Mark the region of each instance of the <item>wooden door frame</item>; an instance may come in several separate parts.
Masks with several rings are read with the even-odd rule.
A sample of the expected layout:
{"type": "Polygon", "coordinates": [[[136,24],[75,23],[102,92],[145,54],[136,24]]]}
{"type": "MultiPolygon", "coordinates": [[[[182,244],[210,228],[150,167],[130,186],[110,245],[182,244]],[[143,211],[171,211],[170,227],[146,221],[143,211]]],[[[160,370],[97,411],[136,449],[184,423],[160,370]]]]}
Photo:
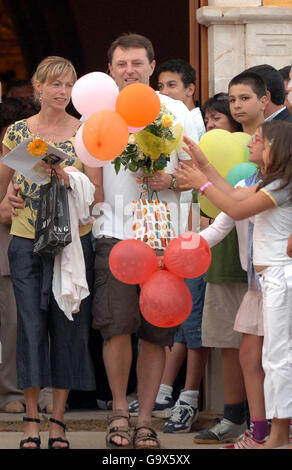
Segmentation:
{"type": "Polygon", "coordinates": [[[208,0],[189,0],[189,61],[196,71],[197,76],[196,83],[195,99],[202,104],[209,98],[208,63],[208,28],[197,23],[196,18],[196,13],[197,9],[204,6],[208,6],[208,0]]]}

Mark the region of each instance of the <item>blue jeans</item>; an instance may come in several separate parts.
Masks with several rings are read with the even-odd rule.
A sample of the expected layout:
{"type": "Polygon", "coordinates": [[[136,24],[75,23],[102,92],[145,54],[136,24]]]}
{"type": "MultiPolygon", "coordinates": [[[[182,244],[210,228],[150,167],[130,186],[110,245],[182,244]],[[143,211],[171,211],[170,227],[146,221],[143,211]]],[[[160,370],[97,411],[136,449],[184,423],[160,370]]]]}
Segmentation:
{"type": "Polygon", "coordinates": [[[175,335],[174,342],[184,343],[188,349],[193,349],[202,347],[201,330],[204,301],[206,284],[205,281],[205,275],[192,279],[185,279],[185,282],[189,288],[191,292],[193,300],[193,305],[191,313],[187,319],[181,324],[179,330],[175,335]]]}
{"type": "MultiPolygon", "coordinates": [[[[51,387],[60,389],[95,390],[94,370],[89,352],[89,336],[91,321],[91,295],[82,301],[80,311],[74,315],[74,321],[70,321],[60,309],[55,301],[52,291],[52,284],[54,259],[49,257],[43,257],[33,254],[33,240],[14,236],[9,245],[8,254],[10,263],[11,275],[17,307],[17,362],[18,384],[20,389],[32,387],[51,387]]],[[[91,291],[93,283],[93,269],[94,257],[91,243],[90,234],[81,238],[85,261],[88,286],[91,291]]]]}

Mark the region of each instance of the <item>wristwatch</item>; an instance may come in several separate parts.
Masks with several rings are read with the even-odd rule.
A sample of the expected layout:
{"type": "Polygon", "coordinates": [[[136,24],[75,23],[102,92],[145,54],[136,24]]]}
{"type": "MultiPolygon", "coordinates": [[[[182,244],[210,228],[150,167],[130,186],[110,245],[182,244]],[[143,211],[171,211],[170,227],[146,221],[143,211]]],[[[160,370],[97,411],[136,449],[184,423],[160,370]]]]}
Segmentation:
{"type": "Polygon", "coordinates": [[[177,189],[178,185],[178,181],[176,177],[172,174],[170,175],[171,177],[171,182],[169,188],[169,189],[173,190],[177,189]]]}

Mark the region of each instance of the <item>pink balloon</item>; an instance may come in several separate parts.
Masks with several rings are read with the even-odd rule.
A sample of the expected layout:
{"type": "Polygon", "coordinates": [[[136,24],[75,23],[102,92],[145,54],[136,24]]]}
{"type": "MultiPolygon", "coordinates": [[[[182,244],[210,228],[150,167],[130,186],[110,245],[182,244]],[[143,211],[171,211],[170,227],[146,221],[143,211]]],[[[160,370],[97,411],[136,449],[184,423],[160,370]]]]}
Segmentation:
{"type": "Polygon", "coordinates": [[[84,124],[82,124],[79,128],[75,136],[74,146],[75,148],[76,153],[78,157],[81,161],[84,164],[90,167],[102,167],[109,163],[109,161],[107,160],[103,161],[96,158],[91,155],[87,150],[83,142],[83,140],[82,136],[84,124]]]}
{"type": "Polygon", "coordinates": [[[115,110],[115,106],[119,91],[118,87],[112,77],[102,72],[93,72],[83,76],[75,82],[72,91],[72,102],[77,111],[83,116],[88,117],[95,112],[102,110],[115,110]]]}
{"type": "Polygon", "coordinates": [[[109,258],[109,264],[111,272],[118,280],[127,284],[143,284],[158,268],[157,258],[154,251],[145,243],[139,240],[131,239],[127,239],[119,242],[112,248],[109,258]]]}
{"type": "Polygon", "coordinates": [[[142,127],[133,127],[129,126],[128,129],[129,129],[129,133],[136,133],[144,129],[145,127],[146,126],[142,127]]]}
{"type": "Polygon", "coordinates": [[[176,326],[182,323],[187,319],[191,312],[193,303],[191,293],[184,280],[166,270],[159,270],[151,275],[142,285],[139,300],[140,309],[142,314],[147,321],[152,324],[159,327],[171,327],[176,326]]]}
{"type": "Polygon", "coordinates": [[[211,250],[206,240],[196,232],[187,232],[182,234],[181,234],[176,238],[170,241],[164,253],[164,263],[168,270],[178,276],[185,278],[195,278],[200,276],[208,270],[211,262],[211,250]]]}

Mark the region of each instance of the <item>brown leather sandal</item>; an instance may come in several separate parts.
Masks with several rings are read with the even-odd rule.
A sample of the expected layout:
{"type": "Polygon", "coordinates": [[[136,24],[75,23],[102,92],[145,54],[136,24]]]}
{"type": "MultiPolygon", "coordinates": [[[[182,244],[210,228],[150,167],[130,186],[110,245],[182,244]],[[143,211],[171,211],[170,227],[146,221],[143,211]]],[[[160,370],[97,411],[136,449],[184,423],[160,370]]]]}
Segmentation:
{"type": "Polygon", "coordinates": [[[140,423],[135,427],[133,439],[133,445],[134,449],[159,449],[161,448],[159,438],[158,440],[157,434],[154,428],[153,428],[147,423],[141,422],[143,423],[140,423]],[[150,441],[148,440],[156,442],[154,443],[156,444],[149,445],[151,444],[146,444],[146,441],[150,441]]]}
{"type": "Polygon", "coordinates": [[[106,444],[108,448],[117,449],[127,449],[132,448],[132,438],[130,430],[130,416],[129,411],[121,410],[114,410],[108,417],[108,425],[106,437],[106,444]],[[129,422],[127,426],[111,426],[112,423],[123,418],[129,422]],[[118,444],[113,441],[113,437],[118,436],[128,441],[127,445],[118,444]]]}

